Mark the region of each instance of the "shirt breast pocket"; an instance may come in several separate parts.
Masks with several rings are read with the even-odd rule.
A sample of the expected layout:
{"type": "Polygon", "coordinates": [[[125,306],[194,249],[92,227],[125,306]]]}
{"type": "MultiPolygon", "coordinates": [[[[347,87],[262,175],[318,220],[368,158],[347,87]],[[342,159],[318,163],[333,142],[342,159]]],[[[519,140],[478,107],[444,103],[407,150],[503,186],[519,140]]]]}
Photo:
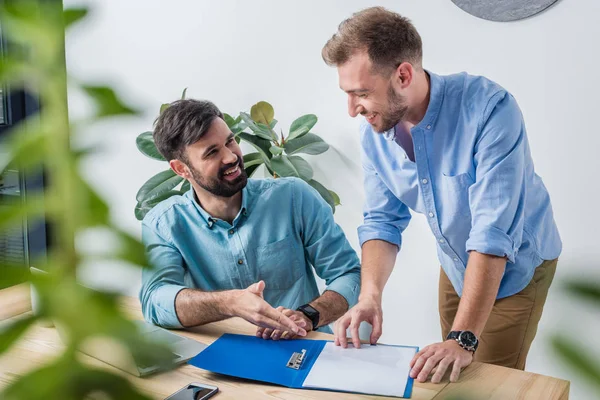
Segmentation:
{"type": "Polygon", "coordinates": [[[256,260],[259,273],[258,280],[264,280],[266,285],[265,290],[285,290],[290,289],[293,285],[304,273],[305,264],[301,262],[299,252],[303,254],[303,249],[298,248],[299,245],[293,237],[289,236],[285,238],[256,248],[255,253],[256,260]]]}
{"type": "Polygon", "coordinates": [[[456,175],[448,175],[444,173],[442,177],[443,199],[443,205],[444,211],[451,215],[458,215],[470,218],[469,189],[474,182],[469,173],[464,173],[456,175]]]}

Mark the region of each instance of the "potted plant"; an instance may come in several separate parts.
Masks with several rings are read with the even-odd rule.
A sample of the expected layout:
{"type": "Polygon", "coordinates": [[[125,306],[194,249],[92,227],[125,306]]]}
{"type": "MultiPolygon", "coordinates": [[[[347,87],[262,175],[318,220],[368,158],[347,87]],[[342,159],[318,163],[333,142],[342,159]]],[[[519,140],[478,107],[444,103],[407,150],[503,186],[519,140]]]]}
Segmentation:
{"type": "MultiPolygon", "coordinates": [[[[241,139],[251,145],[256,150],[243,156],[246,174],[250,177],[254,175],[260,166],[264,165],[271,177],[297,177],[303,179],[316,190],[331,207],[333,212],[340,203],[339,196],[314,179],[312,166],[298,154],[318,155],[328,151],[329,145],[320,137],[311,131],[318,119],[315,115],[310,114],[299,117],[291,125],[287,136],[281,131],[279,135],[274,131],[278,122],[274,117],[274,108],[268,103],[262,100],[251,107],[250,114],[242,112],[235,118],[224,113],[224,119],[239,143],[241,139]]],[[[181,195],[190,189],[190,183],[177,175],[169,168],[155,175],[143,184],[136,196],[135,216],[139,221],[158,203],[174,195],[181,195]]],[[[148,157],[160,161],[166,161],[156,148],[151,130],[140,134],[136,140],[137,148],[148,157]]],[[[165,110],[170,104],[163,104],[160,108],[160,112],[165,110]]],[[[186,89],[180,98],[185,99],[186,89]]]]}

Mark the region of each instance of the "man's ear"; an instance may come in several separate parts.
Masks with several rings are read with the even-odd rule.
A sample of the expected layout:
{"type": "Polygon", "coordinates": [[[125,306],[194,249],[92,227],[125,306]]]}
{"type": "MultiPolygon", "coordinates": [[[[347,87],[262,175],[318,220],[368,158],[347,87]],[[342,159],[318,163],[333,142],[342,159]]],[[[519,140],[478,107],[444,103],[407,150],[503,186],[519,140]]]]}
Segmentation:
{"type": "Polygon", "coordinates": [[[169,161],[169,165],[172,170],[178,175],[186,179],[190,179],[191,178],[191,174],[186,164],[181,161],[177,159],[174,159],[169,161]]]}
{"type": "Polygon", "coordinates": [[[397,68],[394,74],[395,81],[399,89],[405,89],[410,86],[414,76],[414,69],[412,65],[408,62],[402,62],[397,68]]]}

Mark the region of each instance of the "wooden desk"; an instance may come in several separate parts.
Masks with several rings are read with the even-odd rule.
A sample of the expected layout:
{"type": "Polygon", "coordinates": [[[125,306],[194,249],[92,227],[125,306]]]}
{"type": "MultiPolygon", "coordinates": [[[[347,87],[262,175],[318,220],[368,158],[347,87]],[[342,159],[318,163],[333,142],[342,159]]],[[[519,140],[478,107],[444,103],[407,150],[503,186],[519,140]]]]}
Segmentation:
{"type": "MultiPolygon", "coordinates": [[[[451,384],[447,382],[436,384],[415,382],[412,399],[419,400],[437,400],[454,398],[471,399],[509,400],[521,399],[568,400],[569,388],[569,381],[486,364],[474,363],[462,372],[459,382],[451,384]]],[[[221,393],[215,398],[220,400],[233,399],[242,399],[249,400],[270,398],[291,400],[300,399],[371,399],[375,400],[392,399],[388,397],[359,395],[322,391],[290,389],[268,384],[256,383],[215,374],[188,365],[184,365],[172,371],[143,378],[139,378],[120,371],[97,360],[82,354],[81,358],[91,365],[112,370],[126,377],[141,390],[153,398],[163,399],[188,383],[195,381],[218,386],[221,393]]],[[[24,373],[43,364],[59,354],[63,348],[55,329],[41,326],[34,326],[25,334],[24,338],[11,349],[0,357],[0,389],[24,373]]],[[[211,343],[223,333],[254,334],[255,328],[244,320],[235,318],[186,331],[176,332],[207,344],[211,343]]],[[[11,319],[30,312],[29,291],[26,285],[0,291],[0,321],[11,319]]],[[[140,304],[136,298],[123,298],[122,303],[123,310],[134,319],[142,319],[140,304]]],[[[311,333],[308,338],[319,339],[331,339],[332,335],[317,333],[311,333]]]]}

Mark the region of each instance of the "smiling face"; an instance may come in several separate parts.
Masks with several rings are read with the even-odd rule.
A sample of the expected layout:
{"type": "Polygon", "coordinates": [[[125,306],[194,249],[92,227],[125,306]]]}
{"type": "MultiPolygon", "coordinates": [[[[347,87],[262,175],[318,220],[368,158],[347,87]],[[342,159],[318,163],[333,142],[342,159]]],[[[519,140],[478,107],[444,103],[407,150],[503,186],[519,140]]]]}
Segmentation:
{"type": "Polygon", "coordinates": [[[244,169],[242,152],[227,124],[220,118],[216,117],[204,135],[196,142],[186,147],[184,160],[172,160],[172,167],[178,174],[191,181],[205,191],[215,196],[228,198],[233,196],[239,192],[246,186],[248,177],[244,169]]]}
{"type": "Polygon", "coordinates": [[[391,71],[389,75],[375,72],[371,60],[366,52],[357,52],[348,61],[337,67],[340,88],[348,94],[348,113],[353,118],[359,115],[363,115],[376,132],[382,133],[392,128],[405,117],[408,111],[408,103],[406,97],[398,92],[394,81],[398,76],[398,71],[391,71]]]}

